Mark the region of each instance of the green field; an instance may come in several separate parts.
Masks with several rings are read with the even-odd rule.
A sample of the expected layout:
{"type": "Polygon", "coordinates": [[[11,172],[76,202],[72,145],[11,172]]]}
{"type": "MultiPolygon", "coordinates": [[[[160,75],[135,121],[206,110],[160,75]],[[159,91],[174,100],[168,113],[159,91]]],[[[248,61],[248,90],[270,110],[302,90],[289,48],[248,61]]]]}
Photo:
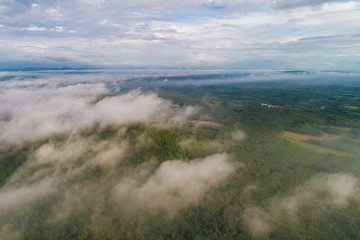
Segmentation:
{"type": "Polygon", "coordinates": [[[360,108],[357,106],[350,106],[346,105],[345,107],[348,109],[353,110],[357,110],[360,108]]]}

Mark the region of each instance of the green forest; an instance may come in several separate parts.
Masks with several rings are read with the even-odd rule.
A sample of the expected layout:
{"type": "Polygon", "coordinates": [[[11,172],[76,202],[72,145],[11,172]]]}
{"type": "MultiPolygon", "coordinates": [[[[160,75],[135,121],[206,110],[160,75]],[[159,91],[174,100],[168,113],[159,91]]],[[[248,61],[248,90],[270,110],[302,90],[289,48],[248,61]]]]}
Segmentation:
{"type": "MultiPolygon", "coordinates": [[[[144,87],[142,91],[151,92],[179,107],[196,106],[196,112],[182,124],[158,123],[154,120],[141,121],[106,127],[92,126],[79,130],[74,134],[62,133],[20,145],[5,145],[0,147],[0,224],[0,239],[36,240],[97,239],[256,239],[360,239],[360,194],[359,190],[360,162],[360,81],[351,81],[270,80],[266,81],[220,84],[211,82],[198,86],[191,85],[144,87]]],[[[120,91],[112,92],[111,96],[124,94],[120,91]]]]}

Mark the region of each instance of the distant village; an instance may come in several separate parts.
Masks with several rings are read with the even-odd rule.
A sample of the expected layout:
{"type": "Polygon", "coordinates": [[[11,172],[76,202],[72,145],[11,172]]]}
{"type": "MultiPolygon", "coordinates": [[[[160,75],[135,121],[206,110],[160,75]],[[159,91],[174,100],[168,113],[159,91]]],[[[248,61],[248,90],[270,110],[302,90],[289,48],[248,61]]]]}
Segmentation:
{"type": "Polygon", "coordinates": [[[259,105],[263,107],[274,108],[278,108],[281,106],[275,105],[270,104],[262,103],[259,105]]]}
{"type": "MultiPolygon", "coordinates": [[[[265,103],[261,103],[260,106],[264,107],[273,108],[280,108],[281,106],[270,104],[265,103]]],[[[328,109],[328,106],[321,106],[320,108],[321,110],[325,110],[328,109]]],[[[346,106],[345,104],[345,107],[353,109],[357,108],[353,106],[346,106]]],[[[305,108],[304,106],[303,108],[305,108]]]]}

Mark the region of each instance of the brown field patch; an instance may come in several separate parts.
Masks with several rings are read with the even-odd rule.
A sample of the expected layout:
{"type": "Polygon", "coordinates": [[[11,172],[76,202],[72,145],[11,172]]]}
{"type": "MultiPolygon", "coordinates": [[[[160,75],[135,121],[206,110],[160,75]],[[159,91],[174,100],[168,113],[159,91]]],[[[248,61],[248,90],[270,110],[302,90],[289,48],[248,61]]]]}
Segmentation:
{"type": "Polygon", "coordinates": [[[225,125],[217,122],[205,121],[191,120],[188,122],[195,124],[205,125],[219,127],[225,127],[225,125]]]}
{"type": "Polygon", "coordinates": [[[320,140],[325,141],[330,141],[335,139],[339,137],[337,135],[329,134],[326,133],[322,136],[321,137],[308,135],[285,131],[284,134],[285,137],[289,137],[294,139],[306,141],[312,139],[320,140]]]}

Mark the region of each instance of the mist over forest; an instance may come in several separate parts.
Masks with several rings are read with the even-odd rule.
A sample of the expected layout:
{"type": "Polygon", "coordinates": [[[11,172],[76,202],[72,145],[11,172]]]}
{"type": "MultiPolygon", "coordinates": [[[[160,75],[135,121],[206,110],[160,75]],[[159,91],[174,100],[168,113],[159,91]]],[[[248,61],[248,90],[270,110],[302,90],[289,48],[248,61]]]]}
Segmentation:
{"type": "Polygon", "coordinates": [[[360,92],[359,73],[288,71],[215,71],[175,70],[72,70],[66,71],[0,72],[0,239],[356,239],[360,237],[360,194],[359,190],[360,166],[360,92]]]}

